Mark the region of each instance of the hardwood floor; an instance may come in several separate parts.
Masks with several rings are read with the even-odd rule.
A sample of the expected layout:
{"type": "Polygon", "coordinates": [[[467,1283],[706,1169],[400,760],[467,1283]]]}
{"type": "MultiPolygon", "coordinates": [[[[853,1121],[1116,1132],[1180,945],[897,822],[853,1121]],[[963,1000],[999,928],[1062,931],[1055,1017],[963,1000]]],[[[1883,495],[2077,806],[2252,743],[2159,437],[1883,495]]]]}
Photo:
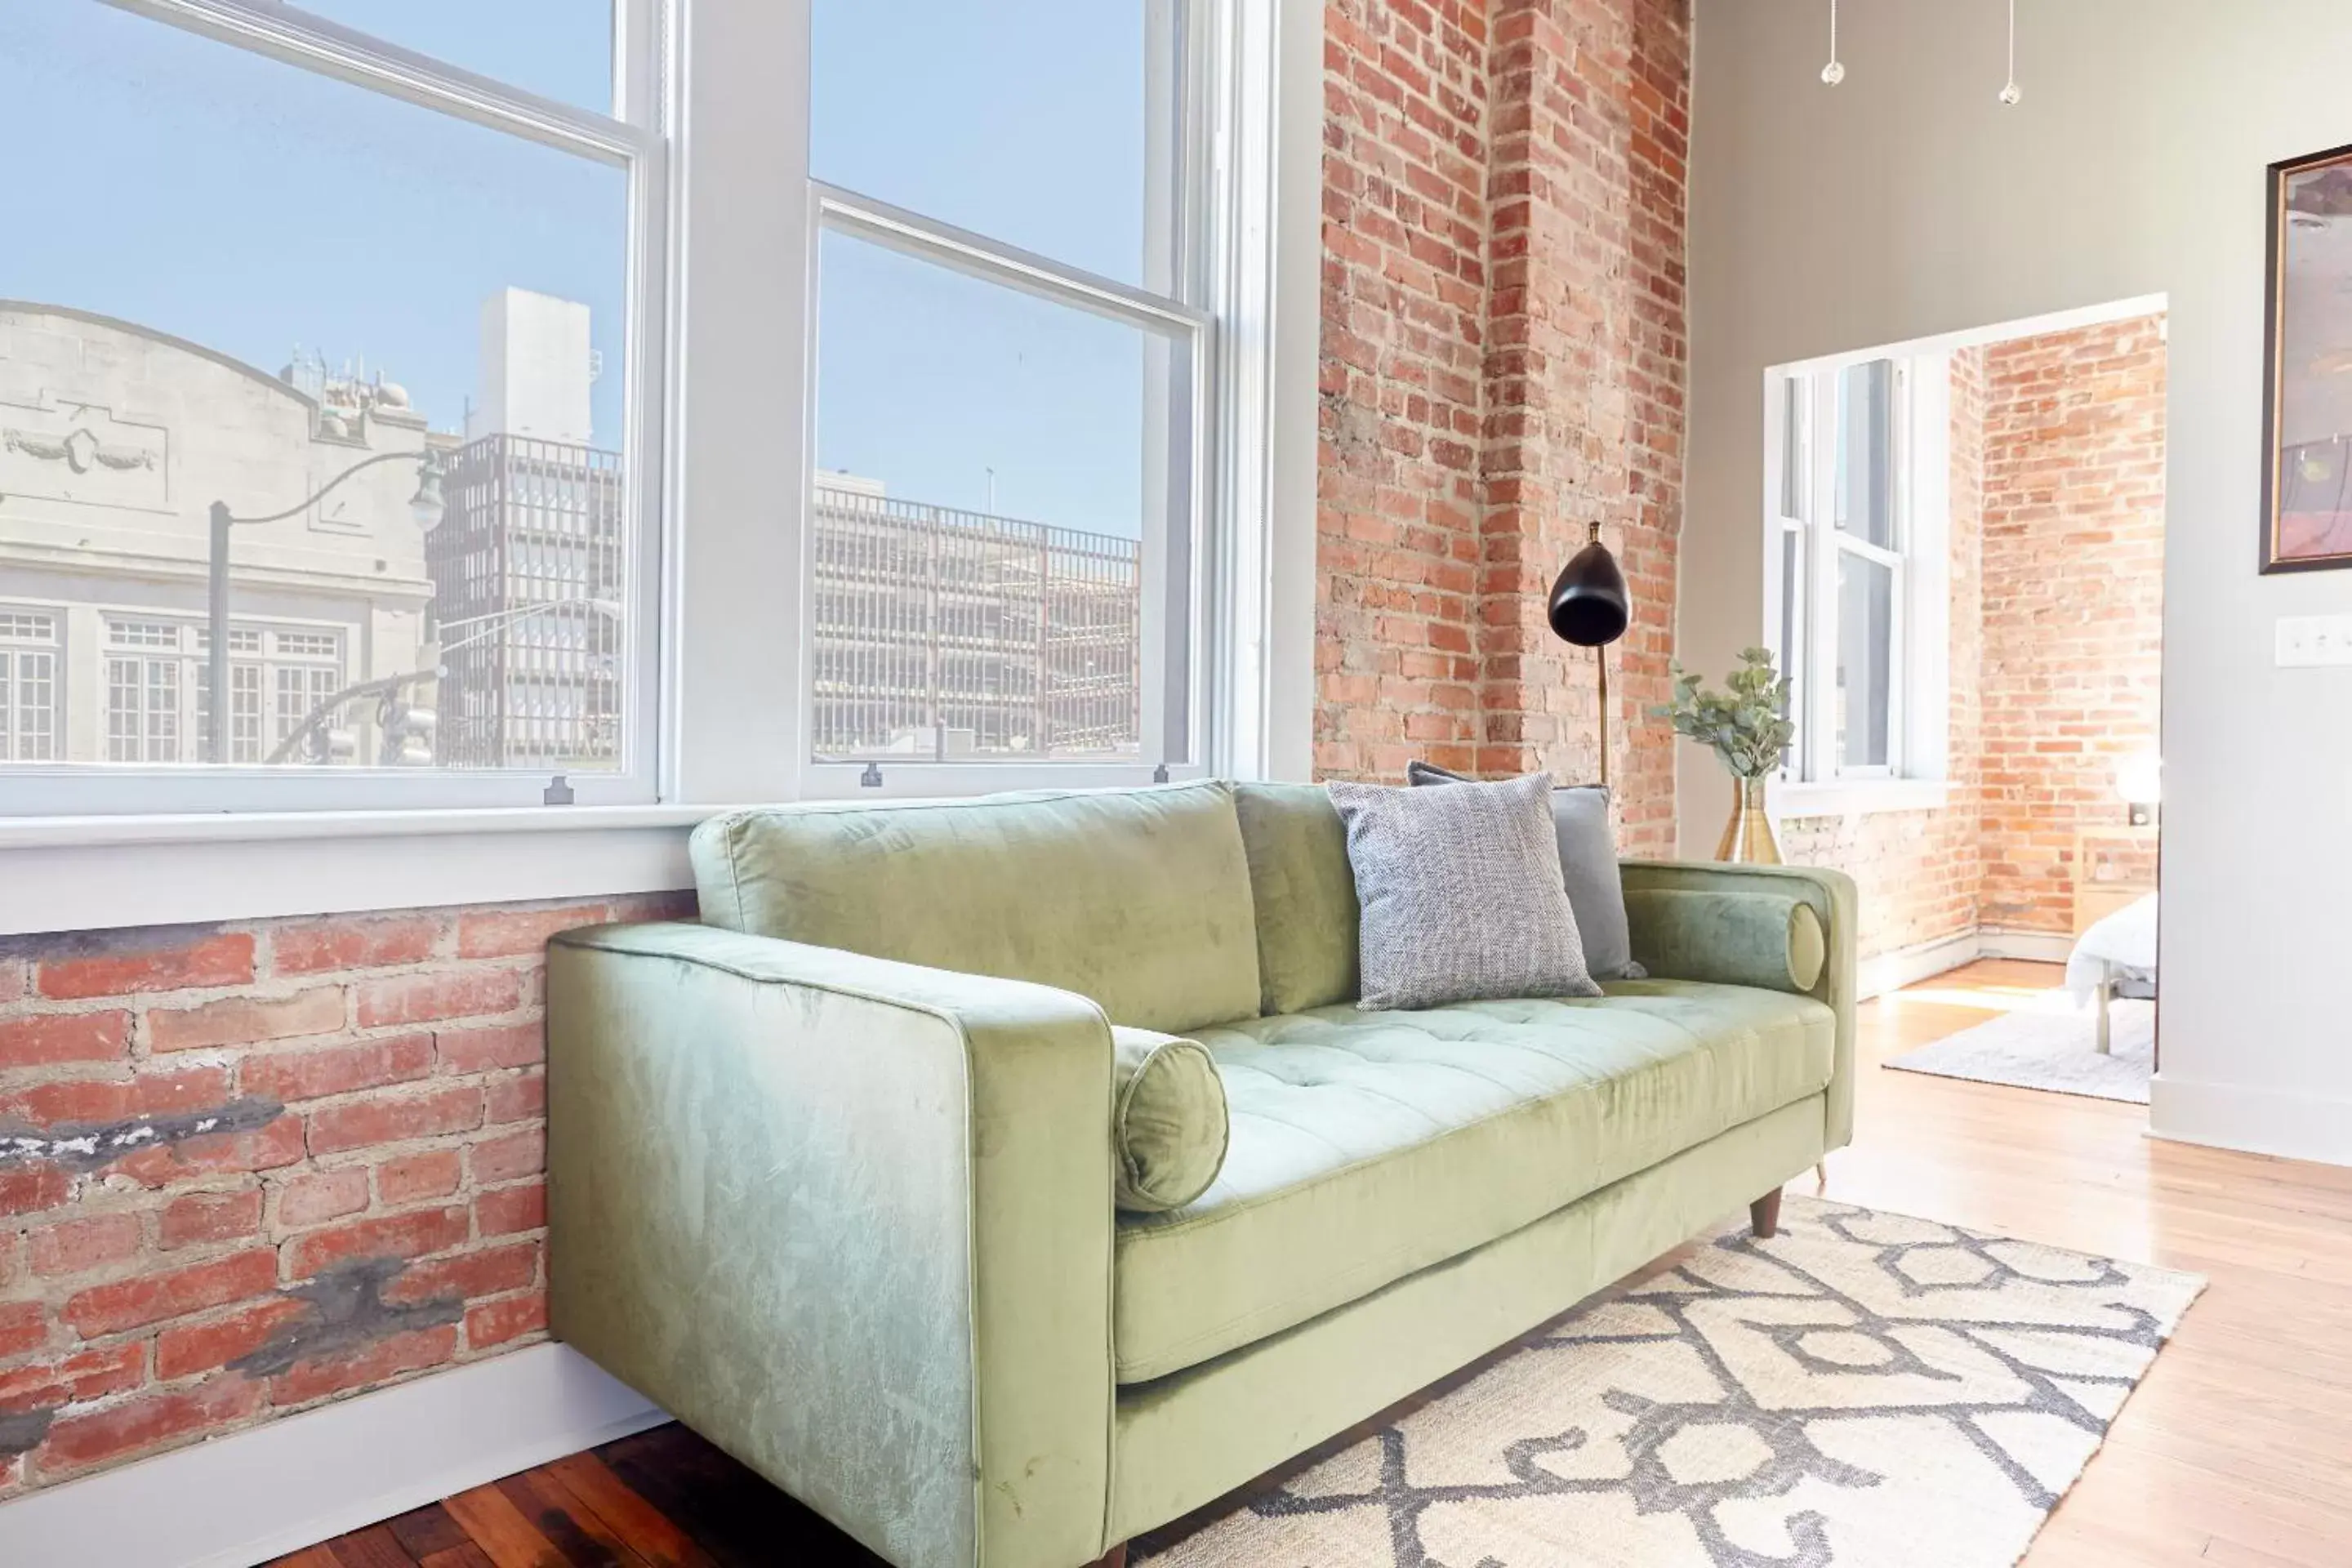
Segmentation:
{"type": "MultiPolygon", "coordinates": [[[[1831,1159],[1828,1196],[2205,1274],[2211,1283],[2027,1557],[2028,1567],[2342,1568],[2352,1562],[2352,1172],[2147,1140],[2144,1108],[1878,1070],[1876,1064],[2059,983],[2055,966],[1989,961],[1866,1005],[1863,1016],[1857,1143],[1831,1159]]],[[[674,1426],[620,1441],[280,1560],[291,1568],[733,1568],[879,1563],[730,1459],[674,1426]]]]}

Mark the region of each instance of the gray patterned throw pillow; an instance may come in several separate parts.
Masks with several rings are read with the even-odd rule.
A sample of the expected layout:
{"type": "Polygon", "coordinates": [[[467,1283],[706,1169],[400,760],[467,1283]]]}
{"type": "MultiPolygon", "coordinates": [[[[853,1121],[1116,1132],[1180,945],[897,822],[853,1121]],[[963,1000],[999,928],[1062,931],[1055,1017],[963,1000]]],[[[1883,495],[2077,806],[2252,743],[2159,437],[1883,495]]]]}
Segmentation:
{"type": "Polygon", "coordinates": [[[1597,996],[1602,994],[1589,973],[1575,919],[1564,889],[1547,775],[1421,790],[1332,781],[1326,788],[1344,824],[1360,905],[1360,1008],[1421,1008],[1479,999],[1550,996],[1597,996]]]}

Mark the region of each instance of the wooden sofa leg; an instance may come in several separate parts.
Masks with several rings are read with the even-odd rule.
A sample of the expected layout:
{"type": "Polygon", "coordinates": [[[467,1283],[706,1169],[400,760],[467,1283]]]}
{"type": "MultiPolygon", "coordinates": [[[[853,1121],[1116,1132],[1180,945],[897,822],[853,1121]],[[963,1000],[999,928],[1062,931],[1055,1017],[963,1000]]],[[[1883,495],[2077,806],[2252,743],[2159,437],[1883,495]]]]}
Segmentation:
{"type": "Polygon", "coordinates": [[[1760,1239],[1769,1239],[1777,1234],[1782,1197],[1781,1190],[1776,1189],[1750,1204],[1751,1231],[1754,1237],[1760,1239]]]}
{"type": "Polygon", "coordinates": [[[1128,1554],[1128,1543],[1123,1542],[1115,1546],[1088,1568],[1126,1568],[1128,1554]]]}

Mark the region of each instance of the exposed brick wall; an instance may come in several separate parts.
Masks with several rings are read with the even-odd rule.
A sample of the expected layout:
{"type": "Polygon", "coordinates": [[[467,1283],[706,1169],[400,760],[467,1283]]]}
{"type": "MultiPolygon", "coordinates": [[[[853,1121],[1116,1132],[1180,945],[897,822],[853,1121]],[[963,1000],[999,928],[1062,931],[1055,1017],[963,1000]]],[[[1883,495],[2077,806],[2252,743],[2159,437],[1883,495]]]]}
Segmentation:
{"type": "Polygon", "coordinates": [[[2126,809],[2113,792],[2116,762],[2156,744],[2159,711],[2164,507],[2166,353],[2161,315],[1996,344],[1987,354],[1983,874],[1979,917],[1986,928],[2068,933],[2076,828],[2123,823],[2126,809]]]}
{"type": "Polygon", "coordinates": [[[1475,458],[1481,436],[1487,235],[1486,174],[1488,20],[1484,4],[1336,0],[1327,5],[1318,531],[1316,768],[1323,774],[1395,777],[1413,754],[1465,769],[1475,763],[1479,671],[1473,637],[1481,516],[1475,458]]]}
{"type": "Polygon", "coordinates": [[[19,938],[0,942],[0,1495],[10,1494],[544,1337],[542,968],[547,936],[583,924],[691,912],[691,895],[19,938]]]}
{"type": "Polygon", "coordinates": [[[1673,737],[1648,711],[1668,695],[1685,388],[1684,219],[1691,29],[1683,0],[1332,0],[1328,7],[1316,766],[1323,774],[1394,778],[1412,755],[1494,774],[1545,767],[1580,780],[1597,772],[1592,660],[1550,638],[1541,611],[1551,580],[1597,519],[1629,574],[1637,624],[1612,653],[1615,773],[1629,851],[1671,850],[1673,737]]]}
{"type": "Polygon", "coordinates": [[[1979,805],[1982,776],[1980,671],[1984,642],[1983,535],[1983,469],[1987,380],[1985,350],[1970,348],[1953,354],[1950,383],[1949,468],[1949,690],[1946,805],[1941,809],[1788,818],[1780,823],[1784,856],[1793,863],[1836,867],[1856,878],[1860,898],[1859,955],[1865,959],[1973,932],[1978,927],[1981,870],[1979,805]]]}

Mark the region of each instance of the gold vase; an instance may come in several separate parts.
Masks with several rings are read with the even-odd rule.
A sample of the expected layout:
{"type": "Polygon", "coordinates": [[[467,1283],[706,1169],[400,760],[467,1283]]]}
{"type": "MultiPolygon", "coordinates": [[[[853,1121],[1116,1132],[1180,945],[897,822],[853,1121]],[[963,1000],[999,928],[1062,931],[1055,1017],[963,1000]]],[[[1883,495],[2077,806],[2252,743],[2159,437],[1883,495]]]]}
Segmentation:
{"type": "Polygon", "coordinates": [[[1734,778],[1735,793],[1733,811],[1714,856],[1717,861],[1738,864],[1779,865],[1783,862],[1774,826],[1766,808],[1766,781],[1763,777],[1734,778]]]}

